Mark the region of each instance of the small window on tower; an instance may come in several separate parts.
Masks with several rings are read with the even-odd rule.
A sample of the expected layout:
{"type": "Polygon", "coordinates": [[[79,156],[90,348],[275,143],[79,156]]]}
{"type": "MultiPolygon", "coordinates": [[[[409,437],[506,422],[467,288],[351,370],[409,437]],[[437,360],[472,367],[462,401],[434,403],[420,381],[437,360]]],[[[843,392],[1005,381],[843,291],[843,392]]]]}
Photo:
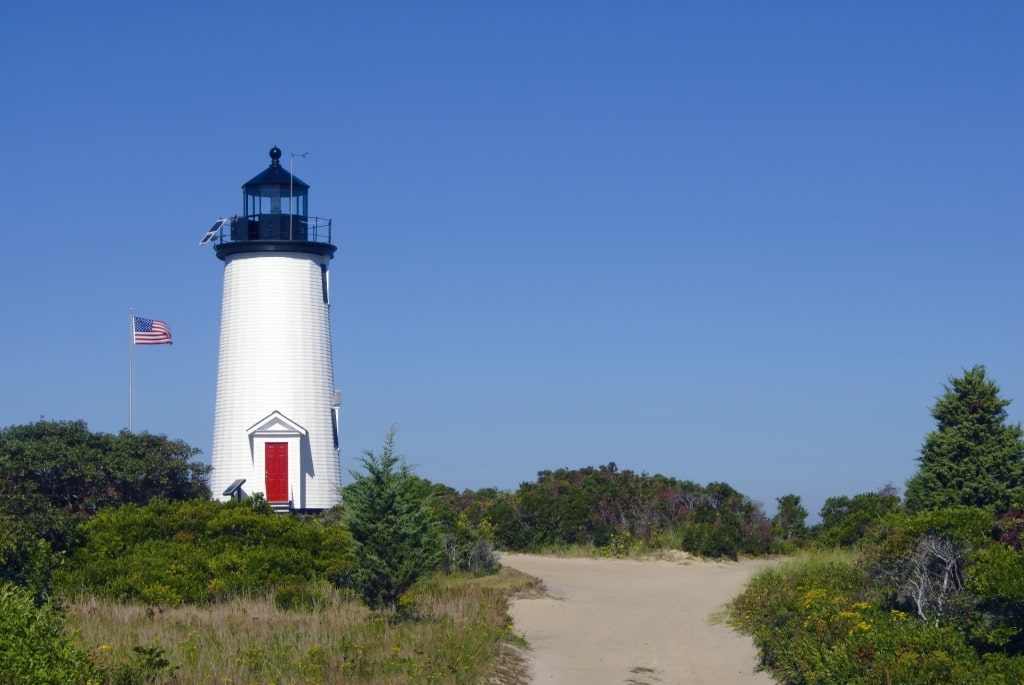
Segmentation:
{"type": "Polygon", "coordinates": [[[338,408],[334,407],[331,411],[331,418],[334,448],[339,449],[339,442],[338,427],[339,415],[338,408]]]}
{"type": "Polygon", "coordinates": [[[323,300],[326,305],[329,305],[329,293],[328,270],[326,265],[322,264],[321,266],[322,286],[322,294],[323,300]]]}

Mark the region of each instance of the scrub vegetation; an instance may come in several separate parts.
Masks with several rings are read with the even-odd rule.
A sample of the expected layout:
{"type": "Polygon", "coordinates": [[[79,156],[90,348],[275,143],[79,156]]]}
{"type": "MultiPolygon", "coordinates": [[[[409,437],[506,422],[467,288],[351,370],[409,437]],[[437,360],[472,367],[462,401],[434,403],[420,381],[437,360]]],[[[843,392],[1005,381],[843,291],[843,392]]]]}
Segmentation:
{"type": "Polygon", "coordinates": [[[919,458],[920,469],[908,482],[906,500],[902,504],[892,491],[829,501],[822,513],[822,523],[813,548],[790,563],[760,573],[730,607],[731,624],[754,637],[764,666],[781,682],[792,684],[1007,684],[1024,682],[1024,448],[1020,426],[1006,424],[1005,401],[983,367],[976,367],[949,381],[932,411],[937,428],[926,437],[919,458]],[[821,545],[837,545],[846,552],[838,556],[821,545]]]}
{"type": "Polygon", "coordinates": [[[490,675],[501,674],[505,683],[518,682],[523,672],[517,649],[523,641],[513,634],[506,610],[509,595],[530,589],[536,581],[514,571],[486,576],[467,575],[433,576],[418,585],[405,599],[416,608],[403,621],[367,608],[352,593],[324,585],[314,604],[284,609],[270,597],[240,597],[217,603],[152,609],[139,603],[119,603],[83,597],[69,603],[68,621],[78,644],[90,646],[86,657],[106,673],[131,672],[135,679],[109,679],[96,682],[214,683],[233,684],[268,683],[302,685],[365,683],[481,683],[490,675]],[[137,647],[156,651],[169,664],[164,671],[143,668],[137,647]]]}
{"type": "Polygon", "coordinates": [[[827,499],[817,525],[807,526],[808,513],[795,493],[778,497],[775,517],[724,482],[706,484],[604,466],[544,471],[512,492],[489,489],[460,492],[418,477],[396,453],[392,431],[378,454],[367,450],[336,508],[316,516],[276,515],[261,498],[225,503],[210,501],[205,466],[194,463],[195,449],[163,436],[90,433],[84,423],[44,421],[0,430],[0,683],[275,683],[520,682],[524,675],[507,609],[511,595],[531,589],[531,579],[499,568],[494,549],[628,556],[674,549],[714,558],[784,553],[793,560],[762,572],[730,606],[730,622],[756,640],[763,665],[783,683],[1024,683],[1024,433],[1005,419],[1008,402],[981,366],[948,381],[932,412],[937,428],[926,437],[904,501],[895,488],[827,499]]]}

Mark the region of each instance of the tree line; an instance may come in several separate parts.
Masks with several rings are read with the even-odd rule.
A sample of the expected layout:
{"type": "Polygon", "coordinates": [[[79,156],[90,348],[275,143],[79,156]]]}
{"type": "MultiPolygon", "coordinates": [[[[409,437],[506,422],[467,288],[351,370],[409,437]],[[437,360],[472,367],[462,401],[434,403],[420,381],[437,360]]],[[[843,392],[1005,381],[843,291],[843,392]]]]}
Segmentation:
{"type": "MultiPolygon", "coordinates": [[[[596,467],[547,469],[512,492],[489,488],[463,492],[417,477],[395,453],[394,432],[388,434],[381,455],[367,452],[345,493],[351,527],[370,531],[386,518],[385,510],[396,509],[395,534],[410,517],[427,516],[417,525],[432,532],[423,538],[442,553],[425,555],[429,565],[493,571],[493,548],[533,552],[573,545],[617,553],[668,547],[709,557],[786,553],[807,545],[852,546],[888,515],[902,511],[913,513],[956,505],[978,507],[1002,515],[1021,502],[1024,456],[1021,427],[1007,423],[1006,401],[983,367],[975,367],[949,383],[931,411],[938,428],[926,437],[918,460],[920,469],[908,483],[904,500],[891,485],[874,492],[829,497],[820,511],[820,524],[807,526],[808,513],[797,494],[779,496],[776,514],[770,518],[758,504],[725,482],[700,483],[620,468],[613,462],[596,467]],[[408,490],[401,499],[392,491],[399,486],[408,490]]],[[[66,562],[99,524],[88,522],[100,512],[128,505],[143,507],[155,500],[165,503],[209,499],[207,480],[210,467],[194,461],[199,451],[182,442],[146,433],[91,433],[83,421],[42,421],[0,430],[0,578],[47,590],[55,569],[66,562]]],[[[322,521],[343,522],[345,506],[321,516],[322,521]]]]}

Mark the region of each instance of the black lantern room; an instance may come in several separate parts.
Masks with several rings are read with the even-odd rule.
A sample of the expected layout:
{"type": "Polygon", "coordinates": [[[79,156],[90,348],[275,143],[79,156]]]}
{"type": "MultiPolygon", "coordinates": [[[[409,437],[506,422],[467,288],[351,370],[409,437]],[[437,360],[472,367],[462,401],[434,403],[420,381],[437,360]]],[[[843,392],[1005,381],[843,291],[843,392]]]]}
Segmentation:
{"type": "Polygon", "coordinates": [[[330,244],[330,220],[308,216],[308,185],[280,165],[281,150],[275,146],[269,152],[271,162],[269,167],[243,185],[243,214],[233,219],[230,228],[230,239],[224,234],[216,248],[218,256],[222,258],[228,254],[249,251],[294,251],[333,254],[335,247],[330,244]]]}

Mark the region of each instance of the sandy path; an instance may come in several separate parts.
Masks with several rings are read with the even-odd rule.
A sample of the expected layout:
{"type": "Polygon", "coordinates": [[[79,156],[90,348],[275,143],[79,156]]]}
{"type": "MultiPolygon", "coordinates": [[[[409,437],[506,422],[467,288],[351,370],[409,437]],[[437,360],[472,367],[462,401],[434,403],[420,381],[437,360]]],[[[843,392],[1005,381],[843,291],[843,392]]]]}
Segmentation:
{"type": "Polygon", "coordinates": [[[755,672],[756,654],[752,641],[721,624],[712,624],[708,619],[741,589],[752,573],[766,565],[764,561],[750,560],[737,563],[690,560],[675,562],[541,557],[526,555],[502,555],[502,564],[542,579],[548,590],[548,597],[515,600],[511,609],[516,632],[524,635],[531,645],[530,659],[534,683],[664,685],[742,685],[775,683],[767,674],[755,672]]]}

